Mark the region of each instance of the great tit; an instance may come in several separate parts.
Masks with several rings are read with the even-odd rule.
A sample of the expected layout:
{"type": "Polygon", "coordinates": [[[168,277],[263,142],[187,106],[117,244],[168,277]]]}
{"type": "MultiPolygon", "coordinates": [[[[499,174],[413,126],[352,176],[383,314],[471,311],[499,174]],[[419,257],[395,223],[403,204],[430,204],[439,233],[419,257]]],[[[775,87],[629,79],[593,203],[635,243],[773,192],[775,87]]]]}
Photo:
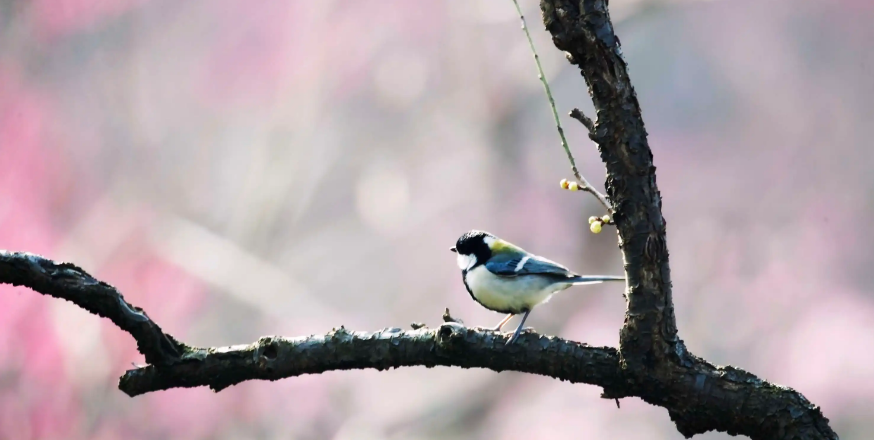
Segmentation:
{"type": "Polygon", "coordinates": [[[508,344],[513,343],[518,337],[531,310],[536,306],[549,300],[551,296],[574,285],[595,284],[607,281],[625,281],[625,277],[615,276],[584,276],[578,275],[559,264],[528,252],[487,232],[472,230],[462,235],[450,250],[457,253],[457,263],[462,272],[464,285],[473,299],[489,310],[509,314],[492,330],[500,332],[502,328],[514,315],[524,314],[523,318],[508,344]]]}

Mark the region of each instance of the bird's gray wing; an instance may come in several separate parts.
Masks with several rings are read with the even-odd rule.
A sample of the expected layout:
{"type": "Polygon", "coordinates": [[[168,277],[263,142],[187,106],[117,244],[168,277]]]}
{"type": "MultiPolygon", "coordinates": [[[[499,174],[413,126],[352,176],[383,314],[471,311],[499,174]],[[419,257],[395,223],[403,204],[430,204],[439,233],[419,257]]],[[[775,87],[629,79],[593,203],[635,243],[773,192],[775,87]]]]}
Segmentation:
{"type": "Polygon", "coordinates": [[[560,264],[532,254],[510,256],[494,255],[485,264],[486,268],[492,273],[497,275],[510,277],[514,276],[540,274],[538,275],[550,275],[563,278],[577,276],[575,274],[560,264]]]}

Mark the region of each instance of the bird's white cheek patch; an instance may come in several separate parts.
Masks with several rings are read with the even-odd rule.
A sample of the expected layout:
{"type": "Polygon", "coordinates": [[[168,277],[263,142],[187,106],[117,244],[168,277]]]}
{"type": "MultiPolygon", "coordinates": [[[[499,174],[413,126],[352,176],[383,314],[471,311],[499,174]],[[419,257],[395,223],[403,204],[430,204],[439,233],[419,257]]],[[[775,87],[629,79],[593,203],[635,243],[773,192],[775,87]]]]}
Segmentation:
{"type": "Polygon", "coordinates": [[[476,264],[477,260],[476,255],[469,255],[457,254],[457,263],[460,269],[465,270],[469,269],[476,264]]]}

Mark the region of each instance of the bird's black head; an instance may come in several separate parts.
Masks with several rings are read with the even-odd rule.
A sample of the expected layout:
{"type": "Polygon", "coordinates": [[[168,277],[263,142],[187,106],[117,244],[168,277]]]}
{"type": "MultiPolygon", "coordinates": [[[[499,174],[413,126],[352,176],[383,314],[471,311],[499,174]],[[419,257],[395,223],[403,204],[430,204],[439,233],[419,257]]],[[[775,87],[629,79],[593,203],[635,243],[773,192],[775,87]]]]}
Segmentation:
{"type": "Polygon", "coordinates": [[[497,240],[494,236],[484,231],[472,230],[462,235],[457,241],[455,246],[449,250],[458,253],[458,264],[461,269],[466,271],[486,262],[491,256],[490,244],[497,240]]]}

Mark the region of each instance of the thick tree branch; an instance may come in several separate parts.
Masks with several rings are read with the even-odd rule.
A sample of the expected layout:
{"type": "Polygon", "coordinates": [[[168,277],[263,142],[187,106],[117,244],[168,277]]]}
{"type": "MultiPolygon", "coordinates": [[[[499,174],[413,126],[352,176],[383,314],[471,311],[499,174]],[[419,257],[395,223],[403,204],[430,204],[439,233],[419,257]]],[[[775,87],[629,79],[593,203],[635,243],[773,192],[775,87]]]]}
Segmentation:
{"type": "Polygon", "coordinates": [[[656,182],[651,150],[648,145],[639,105],[609,19],[605,0],[546,0],[541,3],[546,27],[553,36],[553,41],[580,69],[587,82],[598,116],[592,139],[596,142],[607,169],[607,191],[616,211],[614,216],[629,280],[628,308],[621,346],[623,357],[630,367],[639,368],[656,363],[672,352],[677,339],[672,300],[665,225],[661,212],[661,201],[656,182]]]}
{"type": "Polygon", "coordinates": [[[151,366],[127,371],[120,380],[119,388],[130,396],[176,387],[208,386],[217,391],[240,382],[254,379],[273,380],[334,370],[371,369],[383,370],[407,366],[453,366],[465,368],[485,368],[497,371],[516,371],[542,375],[572,382],[599,385],[622,395],[626,383],[621,376],[616,349],[606,347],[594,347],[553,337],[546,337],[534,334],[523,334],[514,345],[506,345],[508,335],[465,327],[450,321],[435,329],[402,330],[397,328],[370,333],[349,331],[342,328],[323,335],[294,338],[265,337],[250,345],[192,351],[185,359],[173,365],[151,366]]]}
{"type": "Polygon", "coordinates": [[[674,314],[666,237],[666,223],[661,214],[661,200],[657,185],[652,153],[649,147],[639,105],[609,17],[606,0],[540,0],[544,23],[558,49],[566,52],[569,62],[578,66],[587,83],[598,117],[590,136],[597,144],[607,171],[606,189],[615,210],[615,218],[629,286],[625,323],[620,333],[620,355],[623,368],[633,385],[633,393],[651,403],[667,408],[679,431],[687,437],[713,429],[763,439],[802,439],[837,438],[820,410],[795,391],[767,383],[745,371],[729,367],[719,369],[688,352],[679,338],[674,314]]]}
{"type": "Polygon", "coordinates": [[[178,360],[187,347],[162,331],[160,327],[149,318],[143,310],[126,302],[120,292],[110,285],[95,279],[82,269],[70,263],[57,263],[34,254],[0,250],[0,283],[24,286],[41,293],[69,301],[92,313],[109,319],[117,326],[132,335],[137,342],[139,351],[144,355],[148,363],[158,365],[171,363],[178,360]]]}
{"type": "Polygon", "coordinates": [[[323,335],[295,338],[265,337],[250,345],[209,348],[188,347],[164,332],[139,308],[127,303],[115,288],[92,277],[80,268],[69,263],[58,263],[34,254],[0,251],[0,283],[25,286],[40,293],[67,300],[92,313],[109,319],[136,340],[140,351],[151,365],[127,371],[120,379],[119,388],[130,396],[177,387],[208,386],[217,391],[243,381],[257,379],[272,380],[327,371],[372,368],[381,370],[406,366],[451,366],[532,373],[577,383],[587,383],[603,387],[611,396],[625,396],[626,381],[623,377],[616,348],[594,347],[571,341],[524,332],[515,344],[507,345],[508,334],[466,327],[445,312],[443,325],[435,329],[420,328],[415,330],[387,329],[374,333],[352,332],[342,328],[323,335]]]}
{"type": "Polygon", "coordinates": [[[592,347],[572,341],[525,332],[514,345],[506,345],[508,335],[485,330],[468,328],[445,314],[446,323],[436,329],[388,329],[373,333],[351,332],[342,328],[323,335],[295,338],[265,337],[250,345],[212,348],[197,348],[186,346],[162,331],[142,310],[126,302],[115,288],[94,278],[72,264],[55,262],[33,254],[0,251],[0,283],[26,286],[41,293],[68,300],[92,313],[109,318],[118,326],[131,334],[151,365],[127,371],[120,379],[119,388],[130,396],[177,387],[208,386],[217,391],[246,380],[272,380],[334,370],[374,368],[380,370],[405,366],[451,366],[532,373],[577,383],[585,383],[603,387],[605,399],[639,396],[652,403],[666,407],[682,432],[687,435],[711,429],[748,434],[755,438],[832,438],[825,417],[802,396],[793,390],[767,383],[744,371],[730,367],[718,368],[688,353],[678,353],[685,363],[674,368],[683,370],[672,377],[675,381],[664,385],[653,378],[630,377],[631,369],[622,366],[618,350],[607,347],[592,347]],[[822,437],[811,437],[798,427],[808,426],[822,433],[822,437]],[[758,427],[754,434],[742,428],[748,425],[758,427]]]}
{"type": "Polygon", "coordinates": [[[747,435],[755,439],[837,439],[820,410],[795,390],[771,384],[735,367],[717,367],[688,352],[678,336],[673,308],[666,234],[652,158],[637,99],[608,16],[606,0],[541,0],[543,20],[557,47],[567,53],[570,63],[578,65],[587,83],[598,115],[589,135],[596,142],[607,169],[607,190],[613,209],[629,286],[627,310],[618,349],[597,347],[535,334],[524,334],[514,345],[505,346],[506,336],[485,330],[470,329],[457,322],[447,322],[437,329],[385,330],[374,333],[350,332],[341,328],[325,335],[298,338],[264,337],[252,345],[206,349],[186,346],[167,334],[140,309],[126,302],[116,289],[69,263],[57,263],[32,254],[0,251],[0,283],[26,286],[36,291],[70,301],[92,313],[107,318],[133,336],[150,365],[125,372],[118,387],[131,396],[176,387],[209,386],[217,391],[245,380],[260,379],[272,380],[333,370],[369,368],[382,369],[419,365],[520,371],[604,387],[605,398],[636,396],[667,409],[680,432],[687,436],[712,430],[747,435]]]}

